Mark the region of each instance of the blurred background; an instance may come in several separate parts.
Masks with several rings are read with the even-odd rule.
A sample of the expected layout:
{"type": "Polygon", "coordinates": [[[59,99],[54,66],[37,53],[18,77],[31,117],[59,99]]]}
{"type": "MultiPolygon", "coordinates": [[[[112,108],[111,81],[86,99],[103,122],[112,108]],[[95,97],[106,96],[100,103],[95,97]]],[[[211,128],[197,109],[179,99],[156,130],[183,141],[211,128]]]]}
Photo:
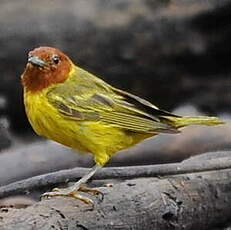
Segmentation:
{"type": "Polygon", "coordinates": [[[180,161],[194,155],[209,151],[226,150],[231,149],[231,127],[230,123],[231,103],[231,66],[230,62],[231,46],[231,0],[120,0],[71,0],[67,1],[59,0],[42,0],[38,1],[24,0],[17,1],[11,0],[1,0],[0,5],[0,70],[1,74],[0,93],[0,185],[35,175],[64,168],[79,166],[87,167],[93,164],[91,155],[83,155],[73,154],[73,150],[36,136],[28,123],[24,110],[20,78],[27,61],[27,52],[39,46],[53,46],[62,50],[70,56],[75,63],[105,80],[113,85],[149,100],[156,105],[164,109],[183,115],[216,115],[227,121],[227,124],[214,127],[191,127],[184,129],[181,134],[173,135],[162,135],[148,140],[115,156],[109,165],[133,165],[172,162],[180,161]]]}

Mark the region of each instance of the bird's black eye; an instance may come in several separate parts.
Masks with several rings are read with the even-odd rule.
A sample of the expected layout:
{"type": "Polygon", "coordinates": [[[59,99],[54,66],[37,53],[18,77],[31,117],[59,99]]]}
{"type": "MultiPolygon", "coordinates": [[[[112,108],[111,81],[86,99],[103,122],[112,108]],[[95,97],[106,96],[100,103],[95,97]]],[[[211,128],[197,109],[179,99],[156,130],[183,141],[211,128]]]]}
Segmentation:
{"type": "Polygon", "coordinates": [[[55,55],[55,56],[52,57],[52,60],[54,64],[58,64],[60,61],[60,57],[55,55]]]}

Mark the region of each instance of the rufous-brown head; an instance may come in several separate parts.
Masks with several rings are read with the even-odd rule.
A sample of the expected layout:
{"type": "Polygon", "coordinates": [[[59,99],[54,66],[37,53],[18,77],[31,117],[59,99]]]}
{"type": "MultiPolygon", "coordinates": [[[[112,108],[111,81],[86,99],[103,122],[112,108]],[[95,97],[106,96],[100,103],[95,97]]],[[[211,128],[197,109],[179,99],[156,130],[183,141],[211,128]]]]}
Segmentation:
{"type": "Polygon", "coordinates": [[[25,70],[21,77],[23,86],[27,91],[34,92],[38,92],[54,84],[64,82],[68,77],[71,70],[72,63],[70,59],[63,53],[59,50],[55,48],[49,47],[39,47],[29,52],[28,57],[28,62],[26,66],[25,70]]]}

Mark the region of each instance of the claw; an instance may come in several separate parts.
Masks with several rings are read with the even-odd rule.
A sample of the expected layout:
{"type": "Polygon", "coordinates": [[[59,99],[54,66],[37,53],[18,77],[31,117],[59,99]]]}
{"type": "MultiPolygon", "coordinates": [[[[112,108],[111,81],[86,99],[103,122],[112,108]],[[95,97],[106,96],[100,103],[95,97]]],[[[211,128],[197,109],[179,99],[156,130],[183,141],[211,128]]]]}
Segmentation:
{"type": "Polygon", "coordinates": [[[94,195],[101,196],[100,199],[101,203],[102,202],[104,198],[104,194],[100,191],[96,189],[89,188],[84,186],[80,186],[79,191],[82,192],[89,193],[94,195]]]}
{"type": "Polygon", "coordinates": [[[57,188],[53,188],[52,191],[53,192],[59,192],[61,190],[57,188]]]}
{"type": "Polygon", "coordinates": [[[51,192],[47,192],[42,195],[42,197],[64,196],[71,197],[80,200],[85,203],[87,204],[91,204],[94,209],[94,204],[92,200],[79,194],[78,191],[83,192],[90,193],[94,195],[102,195],[101,200],[103,200],[104,196],[102,192],[98,191],[97,189],[93,189],[81,186],[85,183],[94,175],[94,173],[98,170],[103,166],[95,165],[92,169],[77,182],[72,186],[67,188],[63,189],[54,188],[51,192]]]}
{"type": "Polygon", "coordinates": [[[73,197],[73,198],[81,201],[88,205],[91,205],[93,210],[94,206],[94,202],[90,199],[81,195],[76,192],[68,193],[64,193],[60,190],[58,189],[54,189],[56,190],[51,192],[47,192],[43,194],[42,193],[42,197],[47,197],[62,196],[73,197]]]}
{"type": "Polygon", "coordinates": [[[87,188],[87,187],[80,186],[78,190],[77,189],[73,190],[70,186],[70,188],[62,189],[54,188],[51,192],[47,192],[43,194],[42,193],[42,197],[48,197],[61,196],[72,197],[85,203],[86,204],[91,205],[93,209],[94,207],[94,202],[90,199],[86,197],[79,194],[78,192],[82,192],[89,193],[95,195],[101,195],[100,201],[102,202],[104,197],[104,194],[100,191],[96,189],[87,188]]]}
{"type": "Polygon", "coordinates": [[[75,193],[71,195],[73,196],[72,197],[78,200],[80,200],[84,202],[85,204],[92,205],[93,209],[94,207],[94,202],[90,199],[86,197],[80,195],[76,193],[75,193]]]}

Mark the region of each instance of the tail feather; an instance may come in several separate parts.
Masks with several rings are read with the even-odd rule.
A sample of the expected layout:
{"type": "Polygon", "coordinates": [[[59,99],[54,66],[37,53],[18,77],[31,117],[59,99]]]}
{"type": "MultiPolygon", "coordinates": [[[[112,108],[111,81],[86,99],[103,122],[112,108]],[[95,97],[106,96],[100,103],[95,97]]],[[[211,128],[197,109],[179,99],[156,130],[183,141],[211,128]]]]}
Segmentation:
{"type": "Polygon", "coordinates": [[[166,116],[161,117],[164,118],[165,122],[166,122],[176,128],[179,128],[191,125],[201,125],[212,126],[226,123],[224,122],[217,117],[200,116],[190,117],[178,117],[166,116]]]}

